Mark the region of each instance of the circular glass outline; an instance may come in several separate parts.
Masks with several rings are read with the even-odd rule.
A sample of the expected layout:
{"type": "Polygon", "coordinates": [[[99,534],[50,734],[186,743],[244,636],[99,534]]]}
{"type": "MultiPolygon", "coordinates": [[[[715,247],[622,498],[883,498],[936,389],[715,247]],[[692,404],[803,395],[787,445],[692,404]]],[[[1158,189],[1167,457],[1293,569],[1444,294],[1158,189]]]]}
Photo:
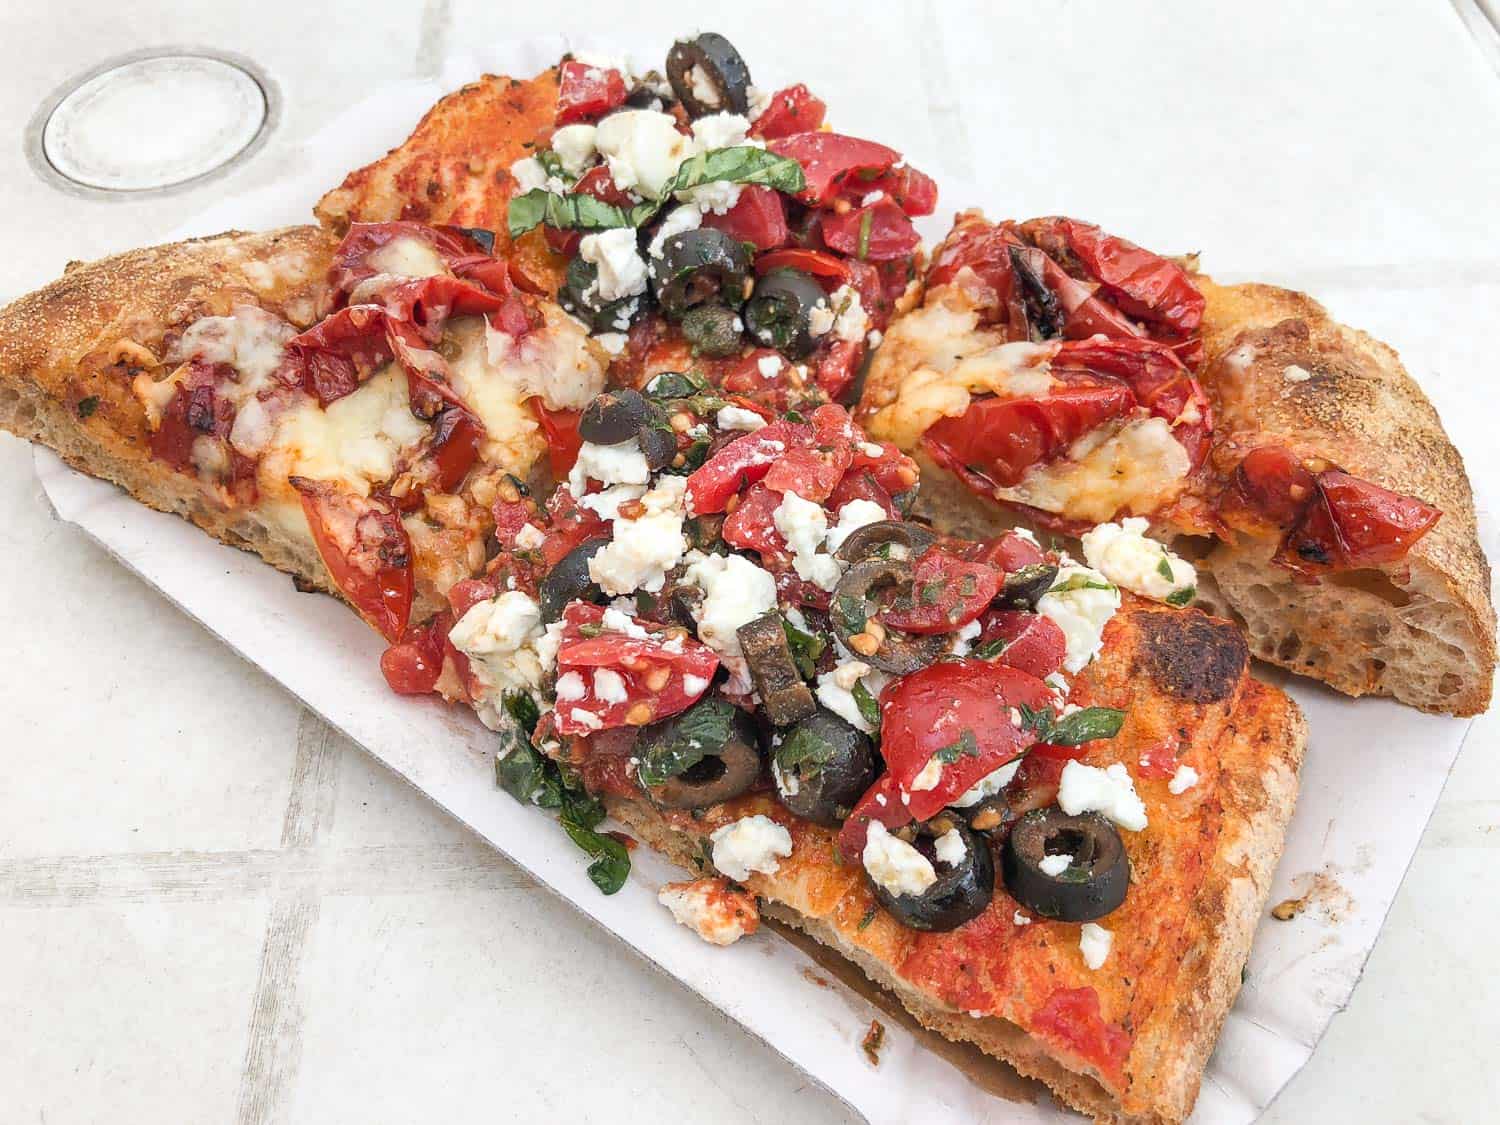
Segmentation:
{"type": "Polygon", "coordinates": [[[232,52],[188,46],[160,46],[114,56],[74,76],[54,89],[33,114],[25,133],[25,150],[33,171],[49,185],[71,195],[98,200],[125,201],[181,193],[221,177],[242,165],[262,147],[280,121],[281,101],[279,88],[260,67],[248,59],[232,52]],[[46,154],[43,137],[47,124],[64,100],[98,77],[123,66],[163,58],[202,58],[232,67],[246,75],[259,89],[265,103],[265,113],[258,129],[248,142],[226,160],[204,172],[169,184],[142,188],[108,188],[95,186],[75,180],[52,164],[46,154]]]}

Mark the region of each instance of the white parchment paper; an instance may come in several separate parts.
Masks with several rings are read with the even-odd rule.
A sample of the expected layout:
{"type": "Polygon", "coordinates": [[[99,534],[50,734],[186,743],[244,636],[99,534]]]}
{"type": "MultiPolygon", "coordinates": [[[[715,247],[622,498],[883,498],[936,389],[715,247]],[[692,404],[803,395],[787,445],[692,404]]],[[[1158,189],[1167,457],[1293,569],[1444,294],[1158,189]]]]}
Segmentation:
{"type": "MultiPolygon", "coordinates": [[[[709,947],[674,922],[653,896],[676,873],[644,848],[634,852],[634,874],[619,895],[602,897],[588,880],[579,854],[539,811],[521,806],[494,788],[491,736],[466,710],[390,694],[378,669],[381,641],[336,600],[296,593],[288,579],[249,555],[216,543],[182,520],[148,510],[108,484],[74,473],[47,450],[36,451],[36,468],[55,509],[232,647],[539,880],[658,966],[688,985],[876,1124],[947,1114],[959,1120],[1022,1122],[1069,1120],[1042,1093],[1017,1101],[998,1097],[855,992],[839,986],[802,951],[768,933],[728,949],[709,947]],[[879,1067],[870,1064],[858,1045],[874,1017],[888,1025],[879,1067]]],[[[1260,674],[1285,686],[1307,713],[1311,733],[1300,798],[1270,901],[1310,894],[1308,909],[1294,922],[1262,921],[1243,987],[1208,1070],[1193,1121],[1216,1125],[1251,1121],[1306,1061],[1332,1017],[1349,999],[1467,731],[1467,721],[1429,717],[1386,701],[1350,699],[1263,668],[1260,674]]],[[[347,173],[400,143],[433,101],[482,72],[528,75],[554,62],[565,49],[612,49],[557,37],[494,46],[447,59],[438,78],[384,84],[309,141],[295,176],[268,189],[223,201],[176,233],[183,236],[306,222],[313,202],[347,173]]],[[[939,179],[943,206],[923,233],[936,238],[956,207],[999,203],[947,176],[923,154],[920,138],[882,137],[939,179]]],[[[626,53],[650,66],[664,51],[664,42],[626,53]]],[[[1357,325],[1359,309],[1339,310],[1357,325]]],[[[1153,205],[1144,186],[1142,208],[1153,205]]]]}

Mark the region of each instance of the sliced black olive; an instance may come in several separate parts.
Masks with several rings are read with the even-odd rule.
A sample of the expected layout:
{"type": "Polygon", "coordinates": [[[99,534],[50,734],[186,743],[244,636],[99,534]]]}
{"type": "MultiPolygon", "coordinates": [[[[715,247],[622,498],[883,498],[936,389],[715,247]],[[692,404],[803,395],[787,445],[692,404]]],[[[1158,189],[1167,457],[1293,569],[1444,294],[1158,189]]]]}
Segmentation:
{"type": "Polygon", "coordinates": [[[574,548],[555,564],[539,584],[539,603],[543,621],[549,623],[560,618],[565,607],[572,601],[581,600],[601,604],[606,600],[600,588],[589,575],[589,562],[597,551],[609,541],[607,537],[587,541],[574,548]]]}
{"type": "Polygon", "coordinates": [[[668,81],[691,118],[722,112],[745,114],[748,109],[748,91],[751,81],[748,68],[740,54],[725,36],[706,31],[689,40],[678,40],[669,50],[666,62],[668,81]]]}
{"type": "MultiPolygon", "coordinates": [[[[732,736],[723,746],[683,772],[648,790],[657,805],[669,808],[695,809],[730,800],[748,791],[760,776],[763,764],[754,721],[749,714],[734,707],[732,736]]],[[[678,716],[665,722],[672,725],[682,717],[678,716]]]]}
{"type": "Polygon", "coordinates": [[[563,286],[558,295],[558,301],[565,311],[581,320],[592,330],[598,332],[618,332],[626,330],[641,311],[642,301],[640,297],[628,297],[604,304],[598,296],[597,285],[598,267],[580,257],[575,257],[568,265],[563,286]]]}
{"type": "Polygon", "coordinates": [[[1039,600],[1053,585],[1058,573],[1058,566],[1047,563],[1039,563],[1026,566],[1006,576],[996,602],[1008,608],[1034,611],[1039,600]]]}
{"type": "Polygon", "coordinates": [[[665,419],[665,415],[659,410],[653,410],[652,418],[639,431],[639,443],[649,469],[654,473],[668,466],[677,453],[677,436],[665,419]]]}
{"type": "Polygon", "coordinates": [[[872,739],[827,709],[818,708],[784,734],[775,752],[776,789],[780,802],[796,815],[827,827],[839,827],[875,779],[877,767],[872,739]]]}
{"type": "Polygon", "coordinates": [[[646,399],[635,389],[606,390],[593,398],[584,409],[579,419],[579,434],[590,443],[614,445],[635,437],[650,417],[650,406],[646,399]]]}
{"type": "Polygon", "coordinates": [[[629,108],[653,110],[659,112],[668,112],[677,101],[668,81],[658,72],[652,70],[639,78],[628,93],[624,105],[629,108]]]}
{"type": "Polygon", "coordinates": [[[725,232],[710,227],[679,232],[665,241],[660,258],[652,261],[651,276],[656,299],[667,316],[676,320],[692,307],[706,303],[721,303],[737,307],[744,302],[751,269],[750,257],[744,245],[725,232]]]}
{"type": "Polygon", "coordinates": [[[885,520],[863,526],[848,535],[835,553],[840,560],[852,563],[861,561],[873,555],[901,560],[914,559],[926,551],[936,539],[935,534],[921,525],[903,521],[885,520]],[[899,546],[905,553],[886,549],[899,546]]]}
{"type": "Polygon", "coordinates": [[[480,246],[485,253],[493,255],[495,243],[495,234],[492,230],[481,228],[458,227],[454,228],[480,246]]]}
{"type": "Polygon", "coordinates": [[[792,359],[800,359],[812,352],[817,345],[817,338],[810,333],[810,320],[813,310],[820,302],[826,305],[827,297],[822,287],[808,273],[789,267],[783,267],[769,271],[757,281],[745,311],[745,322],[751,335],[761,344],[774,348],[792,359]]]}
{"type": "Polygon", "coordinates": [[[1044,252],[1035,248],[1011,246],[1009,256],[1014,274],[1019,279],[1023,305],[1032,333],[1037,340],[1047,340],[1061,335],[1065,316],[1058,299],[1043,279],[1044,252]]]}
{"type": "Polygon", "coordinates": [[[1017,901],[1040,916],[1070,922],[1089,922],[1107,915],[1124,903],[1129,883],[1129,865],[1119,833],[1111,822],[1096,812],[1071,817],[1055,806],[1030,811],[1013,826],[1002,853],[1002,873],[1007,890],[1017,901]],[[1048,874],[1041,866],[1046,856],[1072,856],[1069,865],[1057,874],[1048,874]]]}
{"type": "Polygon", "coordinates": [[[876,900],[898,921],[913,929],[936,932],[952,930],[981,914],[993,899],[995,875],[993,857],[988,843],[955,818],[942,815],[919,827],[912,845],[932,863],[937,876],[936,881],[919,895],[894,895],[878,882],[871,880],[876,900]],[[950,831],[956,832],[964,847],[963,857],[955,864],[944,863],[937,858],[935,841],[950,831]]]}
{"type": "Polygon", "coordinates": [[[778,726],[788,725],[813,715],[817,708],[812,692],[801,679],[778,613],[771,611],[738,628],[737,635],[755,687],[761,698],[763,708],[773,723],[778,726]]]}
{"type": "Polygon", "coordinates": [[[713,358],[722,358],[738,354],[742,346],[743,320],[733,309],[721,304],[700,304],[689,309],[683,316],[681,324],[684,337],[697,353],[713,358]]]}
{"type": "Polygon", "coordinates": [[[1008,801],[1004,793],[1000,792],[984,798],[976,804],[962,808],[954,808],[954,812],[963,817],[970,828],[990,835],[996,839],[1002,839],[1020,815],[1008,801]]]}
{"type": "Polygon", "coordinates": [[[947,639],[940,635],[918,636],[882,627],[873,635],[869,630],[872,603],[878,590],[891,587],[908,591],[912,584],[911,569],[908,561],[870,557],[851,565],[835,588],[830,606],[830,621],[840,640],[860,658],[878,669],[899,675],[909,674],[931,664],[946,651],[947,639]],[[870,642],[854,638],[878,636],[878,647],[870,648],[870,642]]]}

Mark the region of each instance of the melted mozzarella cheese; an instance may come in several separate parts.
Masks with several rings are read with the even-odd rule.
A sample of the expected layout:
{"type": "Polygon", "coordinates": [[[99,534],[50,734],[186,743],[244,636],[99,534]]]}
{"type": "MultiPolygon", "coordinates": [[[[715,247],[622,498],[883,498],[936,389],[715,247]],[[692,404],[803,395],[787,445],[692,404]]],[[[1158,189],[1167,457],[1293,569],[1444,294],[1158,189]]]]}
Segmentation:
{"type": "Polygon", "coordinates": [[[404,237],[395,239],[367,256],[366,263],[380,273],[419,278],[447,274],[446,263],[432,246],[423,240],[415,237],[404,237]]]}

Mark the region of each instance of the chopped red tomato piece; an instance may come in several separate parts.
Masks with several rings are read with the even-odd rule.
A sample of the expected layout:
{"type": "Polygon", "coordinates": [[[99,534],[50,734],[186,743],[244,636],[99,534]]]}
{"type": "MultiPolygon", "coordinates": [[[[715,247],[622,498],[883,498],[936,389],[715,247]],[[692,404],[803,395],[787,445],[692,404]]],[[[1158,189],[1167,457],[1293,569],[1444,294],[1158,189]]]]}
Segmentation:
{"type": "Polygon", "coordinates": [[[388,647],[382,655],[380,662],[382,672],[390,688],[398,694],[420,695],[434,692],[442,673],[444,660],[449,643],[446,637],[455,620],[454,613],[444,611],[419,627],[408,631],[404,639],[388,647]]]}
{"type": "Polygon", "coordinates": [[[1117,380],[1078,379],[1057,387],[1043,397],[1016,399],[988,397],[975,400],[962,416],[942,418],[922,436],[923,445],[939,464],[953,472],[981,494],[993,495],[995,488],[1015,486],[1033,465],[1053,460],[1081,437],[1103,423],[1127,413],[1137,405],[1130,388],[1117,380]]]}
{"type": "Polygon", "coordinates": [[[549,463],[554,476],[560,479],[564,478],[572,468],[582,444],[582,438],[578,429],[581,412],[574,410],[551,410],[544,405],[540,397],[532,397],[529,401],[547,441],[549,454],[549,463]]]}
{"type": "Polygon", "coordinates": [[[780,192],[762,185],[744,185],[735,205],[722,215],[709,212],[702,217],[703,227],[721,230],[737,241],[751,244],[757,252],[770,251],[785,244],[789,236],[784,200],[780,192]]]}
{"type": "Polygon", "coordinates": [[[1100,339],[1063,342],[1052,362],[1054,371],[1075,370],[1119,378],[1128,384],[1139,403],[1156,415],[1172,423],[1174,435],[1189,452],[1191,463],[1195,468],[1207,453],[1212,424],[1212,409],[1208,397],[1169,345],[1148,338],[1100,339]]]}
{"type": "Polygon", "coordinates": [[[967,561],[938,547],[931,547],[913,563],[911,590],[880,610],[878,615],[883,624],[911,633],[922,635],[954,632],[979,617],[999,590],[999,578],[994,568],[985,564],[967,561]]]}
{"type": "Polygon", "coordinates": [[[604,625],[605,608],[575,601],[564,610],[562,639],[557,655],[559,699],[554,713],[557,730],[563,735],[581,735],[625,725],[641,726],[684,710],[704,694],[720,663],[714,651],[690,637],[666,638],[659,626],[632,618],[626,632],[615,632],[604,625]]]}
{"type": "Polygon", "coordinates": [[[735,547],[754,550],[764,555],[781,555],[786,553],[786,540],[774,523],[774,513],[783,501],[782,494],[772,491],[761,481],[751,486],[734,510],[724,521],[721,534],[724,541],[735,547]]]}
{"type": "Polygon", "coordinates": [[[750,128],[750,135],[769,140],[789,136],[793,134],[814,132],[822,125],[826,111],[826,104],[811,94],[805,85],[799,83],[776,92],[768,101],[765,108],[750,128]]]}
{"type": "Polygon", "coordinates": [[[850,468],[825,502],[825,506],[829,512],[837,515],[844,506],[856,500],[865,500],[877,504],[885,511],[887,518],[894,519],[898,517],[898,510],[889,492],[879,484],[874,475],[868,468],[850,468]]]}
{"type": "Polygon", "coordinates": [[[557,488],[545,503],[549,526],[545,540],[540,549],[546,567],[552,567],[576,546],[591,539],[609,536],[611,526],[592,509],[581,507],[569,488],[557,488]]]}
{"type": "Polygon", "coordinates": [[[407,627],[413,595],[412,548],[398,514],[380,499],[360,496],[328,483],[293,476],[289,481],[298,491],[316,546],[337,588],[368,623],[393,643],[401,639],[407,627]]]}
{"type": "Polygon", "coordinates": [[[830,248],[860,260],[879,261],[903,258],[910,254],[920,242],[920,237],[909,218],[892,199],[882,198],[877,201],[841,214],[831,214],[824,217],[821,228],[824,240],[830,248]]]}
{"type": "Polygon", "coordinates": [[[594,120],[624,103],[628,92],[623,77],[618,69],[592,66],[570,59],[560,66],[557,124],[561,125],[594,120]]]}
{"type": "Polygon", "coordinates": [[[778,421],[735,440],[717,452],[687,478],[686,495],[690,511],[698,516],[723,512],[730,498],[746,486],[766,477],[775,461],[786,453],[788,448],[802,440],[807,427],[785,421],[778,421]]]}
{"type": "Polygon", "coordinates": [[[860,203],[877,190],[895,202],[906,215],[916,217],[930,215],[935,211],[938,198],[938,190],[935,180],[910,166],[894,167],[888,172],[868,182],[857,181],[849,185],[846,194],[853,202],[860,203]]]}
{"type": "Polygon", "coordinates": [[[860,865],[870,823],[878,821],[888,829],[895,829],[911,822],[914,818],[901,795],[900,788],[891,772],[887,772],[880,777],[860,799],[845,820],[838,838],[838,849],[844,863],[860,865]]]}
{"type": "Polygon", "coordinates": [[[890,442],[876,442],[865,439],[856,442],[849,472],[868,471],[879,486],[893,497],[909,491],[918,483],[918,471],[915,462],[890,442]]]}
{"type": "Polygon", "coordinates": [[[998,537],[976,545],[977,549],[969,556],[988,563],[1011,575],[1026,566],[1042,563],[1046,559],[1041,549],[1033,539],[1014,532],[1006,532],[998,537]]]}
{"type": "Polygon", "coordinates": [[[798,248],[785,248],[757,256],[753,265],[758,275],[763,275],[775,269],[786,267],[800,270],[820,279],[830,291],[850,281],[851,274],[850,264],[831,254],[817,250],[798,248]]]}
{"type": "Polygon", "coordinates": [[[1023,704],[1036,710],[1050,703],[1050,689],[1039,679],[1018,669],[974,659],[938,662],[892,683],[881,694],[881,751],[913,817],[921,821],[929,818],[990,773],[1021,755],[1036,741],[1034,732],[1012,721],[1011,710],[1023,704]]]}
{"type": "Polygon", "coordinates": [[[1138,757],[1138,765],[1137,776],[1144,778],[1167,779],[1174,775],[1179,765],[1180,741],[1174,733],[1169,732],[1167,736],[1144,749],[1138,757]]]}
{"type": "Polygon", "coordinates": [[[584,231],[576,230],[559,230],[550,226],[544,225],[540,228],[549,251],[566,258],[571,258],[575,256],[584,235],[584,231]]]}
{"type": "Polygon", "coordinates": [[[1004,610],[993,612],[986,616],[981,633],[974,646],[976,650],[982,650],[998,642],[1002,647],[994,658],[1000,663],[1013,667],[1042,679],[1061,668],[1066,652],[1066,637],[1061,628],[1049,618],[1029,612],[1004,610]]]}
{"type": "Polygon", "coordinates": [[[634,203],[629,194],[617,186],[607,165],[602,164],[586,171],[573,186],[571,190],[573,194],[588,194],[602,201],[616,206],[629,207],[634,203]]]}
{"type": "Polygon", "coordinates": [[[1285,539],[1273,561],[1304,573],[1378,566],[1398,561],[1440,520],[1442,512],[1412,496],[1402,495],[1334,468],[1316,475],[1316,494],[1300,522],[1285,539]]]}
{"type": "Polygon", "coordinates": [[[162,414],[159,425],[150,435],[149,444],[153,456],[181,471],[191,468],[193,445],[201,436],[228,437],[236,412],[232,402],[218,395],[215,388],[220,379],[232,379],[233,370],[224,365],[209,364],[199,360],[192,360],[186,376],[182,378],[162,414]]]}
{"type": "Polygon", "coordinates": [[[898,152],[878,143],[833,133],[812,131],[795,134],[771,140],[767,147],[776,154],[796,160],[803,168],[807,187],[797,195],[802,201],[816,206],[832,198],[850,175],[865,174],[872,178],[887,171],[901,158],[898,152]]]}
{"type": "Polygon", "coordinates": [[[846,410],[839,405],[827,404],[817,408],[810,417],[811,431],[803,427],[796,443],[788,442],[786,452],[778,457],[764,477],[767,487],[781,493],[794,492],[808,500],[819,502],[826,500],[853,462],[856,433],[846,410]]]}
{"type": "Polygon", "coordinates": [[[1030,1030],[1071,1052],[1106,1075],[1120,1075],[1131,1048],[1132,1038],[1125,1030],[1103,1018],[1099,996],[1092,987],[1052,991],[1047,1001],[1033,1016],[1030,1030]]]}

